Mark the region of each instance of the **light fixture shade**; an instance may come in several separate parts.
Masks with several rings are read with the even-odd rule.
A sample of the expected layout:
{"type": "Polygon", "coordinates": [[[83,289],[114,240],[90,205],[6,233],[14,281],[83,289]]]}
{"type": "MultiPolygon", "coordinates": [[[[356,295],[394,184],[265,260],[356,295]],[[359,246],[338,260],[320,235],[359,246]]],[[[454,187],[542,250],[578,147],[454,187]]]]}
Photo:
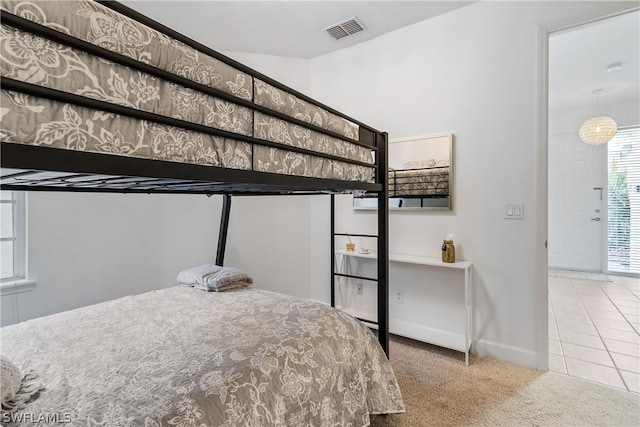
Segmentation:
{"type": "Polygon", "coordinates": [[[615,136],[617,132],[617,124],[612,118],[605,116],[598,116],[600,117],[595,117],[588,120],[582,125],[579,131],[579,135],[582,141],[588,144],[597,145],[605,144],[615,136]]]}

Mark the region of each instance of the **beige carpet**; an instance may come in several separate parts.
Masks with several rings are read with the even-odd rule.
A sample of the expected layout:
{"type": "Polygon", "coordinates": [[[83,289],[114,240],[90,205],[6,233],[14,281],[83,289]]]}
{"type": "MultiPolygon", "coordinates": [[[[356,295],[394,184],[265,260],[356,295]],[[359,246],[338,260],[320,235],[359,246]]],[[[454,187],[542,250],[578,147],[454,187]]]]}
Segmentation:
{"type": "Polygon", "coordinates": [[[392,336],[390,348],[391,361],[400,385],[407,411],[403,414],[372,417],[372,427],[467,426],[640,426],[640,395],[602,386],[576,378],[551,372],[545,373],[516,366],[489,358],[474,357],[469,367],[465,366],[463,354],[392,336]]]}

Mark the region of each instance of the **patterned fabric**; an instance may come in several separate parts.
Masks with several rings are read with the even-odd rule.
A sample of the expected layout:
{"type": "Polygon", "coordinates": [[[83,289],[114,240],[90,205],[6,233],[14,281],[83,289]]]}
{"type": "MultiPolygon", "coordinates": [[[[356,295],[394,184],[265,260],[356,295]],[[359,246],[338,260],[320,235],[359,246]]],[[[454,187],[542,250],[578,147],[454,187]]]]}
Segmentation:
{"type": "Polygon", "coordinates": [[[406,170],[394,170],[389,172],[389,197],[418,196],[422,196],[426,197],[433,196],[439,196],[444,197],[449,196],[449,167],[436,167],[429,168],[406,170]]]}
{"type": "MultiPolygon", "coordinates": [[[[149,64],[174,74],[247,100],[252,100],[252,84],[251,76],[174,39],[93,1],[87,0],[65,1],[39,1],[3,0],[0,7],[4,10],[21,17],[144,63],[149,64]]],[[[25,55],[35,55],[47,53],[39,60],[47,65],[47,61],[56,61],[62,58],[54,54],[48,45],[40,45],[34,41],[26,46],[25,55]]]]}
{"type": "Polygon", "coordinates": [[[252,110],[155,77],[103,59],[35,35],[2,24],[0,35],[0,54],[3,59],[0,63],[0,69],[3,76],[111,103],[204,125],[244,135],[252,135],[252,110]]]}
{"type": "MultiPolygon", "coordinates": [[[[9,357],[39,374],[45,388],[23,411],[33,414],[57,414],[71,426],[229,426],[369,426],[369,414],[405,412],[397,382],[390,365],[372,332],[347,314],[321,304],[260,290],[244,290],[213,293],[186,287],[173,287],[70,311],[5,327],[0,330],[3,347],[9,357]]],[[[22,425],[39,425],[23,421],[22,425]]]]}
{"type": "Polygon", "coordinates": [[[254,146],[254,160],[253,167],[255,171],[310,177],[320,177],[341,180],[369,182],[373,179],[373,169],[368,167],[355,165],[300,153],[296,153],[280,149],[260,146],[254,146]]]}
{"type": "Polygon", "coordinates": [[[3,90],[0,99],[0,135],[2,141],[107,154],[217,166],[238,169],[251,169],[251,148],[249,143],[237,141],[160,124],[127,117],[3,90]]]}
{"type": "Polygon", "coordinates": [[[359,129],[358,125],[329,112],[321,108],[308,103],[295,96],[273,86],[256,78],[254,81],[254,103],[282,113],[300,120],[337,133],[343,136],[357,140],[359,139],[359,129]]]}
{"type": "Polygon", "coordinates": [[[371,150],[315,131],[310,130],[298,125],[294,124],[263,114],[259,112],[255,112],[254,127],[254,135],[259,138],[278,143],[307,149],[325,154],[356,160],[367,163],[372,163],[372,158],[371,150]]]}
{"type": "MultiPolygon", "coordinates": [[[[242,135],[303,148],[320,153],[373,164],[370,150],[340,139],[328,136],[215,97],[100,58],[63,44],[2,24],[0,32],[0,69],[2,76],[73,94],[242,135]]],[[[109,154],[286,174],[344,180],[372,181],[374,169],[342,162],[265,147],[148,121],[139,120],[4,90],[2,100],[0,135],[3,141],[109,154]]],[[[7,1],[0,3],[0,8],[23,18],[204,85],[221,90],[246,100],[252,100],[254,93],[251,76],[93,1],[7,1]]],[[[354,139],[358,139],[358,126],[263,82],[258,82],[256,103],[354,139]]]]}

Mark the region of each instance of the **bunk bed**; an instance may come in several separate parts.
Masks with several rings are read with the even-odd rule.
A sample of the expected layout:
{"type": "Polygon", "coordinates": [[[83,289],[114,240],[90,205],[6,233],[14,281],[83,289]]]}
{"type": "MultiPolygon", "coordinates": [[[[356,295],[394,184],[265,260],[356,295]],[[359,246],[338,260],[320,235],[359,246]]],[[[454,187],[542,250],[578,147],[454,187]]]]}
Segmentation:
{"type": "MultiPolygon", "coordinates": [[[[387,134],[357,121],[180,34],[115,1],[21,1],[3,0],[1,10],[0,184],[4,190],[86,192],[221,194],[224,199],[216,263],[222,266],[232,196],[261,195],[331,194],[333,223],[333,194],[356,192],[375,194],[381,206],[387,206],[387,134]]],[[[217,425],[368,425],[370,413],[404,412],[401,396],[387,358],[388,352],[388,209],[378,210],[378,337],[356,320],[330,307],[258,290],[237,289],[217,294],[184,287],[163,289],[2,328],[3,352],[21,366],[31,366],[46,383],[27,411],[71,412],[71,425],[113,425],[122,422],[139,425],[176,425],[188,420],[217,425]],[[245,311],[249,316],[222,318],[207,314],[245,311]],[[134,345],[138,336],[145,336],[145,345],[134,345]],[[203,315],[180,317],[179,312],[191,312],[203,315]],[[268,392],[279,383],[285,387],[268,392]]]]}

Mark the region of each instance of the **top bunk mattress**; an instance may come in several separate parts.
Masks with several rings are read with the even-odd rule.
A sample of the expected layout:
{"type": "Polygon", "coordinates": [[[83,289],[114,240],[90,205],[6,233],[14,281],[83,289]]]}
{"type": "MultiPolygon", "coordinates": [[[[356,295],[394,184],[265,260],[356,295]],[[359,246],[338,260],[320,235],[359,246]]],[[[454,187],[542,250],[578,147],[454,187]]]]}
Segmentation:
{"type": "Polygon", "coordinates": [[[1,3],[2,17],[0,48],[2,81],[0,131],[2,142],[24,144],[113,155],[291,175],[352,181],[371,182],[374,173],[372,145],[359,141],[359,125],[220,60],[101,4],[90,0],[70,1],[6,1],[1,3]]]}

